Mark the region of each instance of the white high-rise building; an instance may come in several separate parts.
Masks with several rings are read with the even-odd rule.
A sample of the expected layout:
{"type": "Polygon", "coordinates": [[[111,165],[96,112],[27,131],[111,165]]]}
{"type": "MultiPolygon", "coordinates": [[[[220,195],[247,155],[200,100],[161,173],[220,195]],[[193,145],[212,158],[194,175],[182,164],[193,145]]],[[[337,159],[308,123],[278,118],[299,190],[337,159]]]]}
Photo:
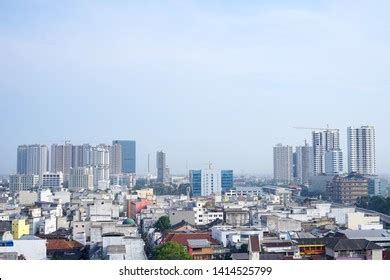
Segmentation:
{"type": "Polygon", "coordinates": [[[76,168],[72,168],[71,171],[69,181],[69,189],[73,191],[88,190],[92,190],[94,187],[93,171],[92,167],[78,167],[76,168]]]}
{"type": "Polygon", "coordinates": [[[201,186],[201,192],[202,196],[208,196],[214,194],[221,194],[222,190],[221,174],[221,170],[208,169],[204,169],[203,171],[202,169],[201,186]]]}
{"type": "Polygon", "coordinates": [[[26,174],[31,175],[38,175],[39,177],[40,183],[42,183],[42,178],[44,173],[48,172],[49,168],[49,154],[48,147],[45,145],[40,145],[37,144],[33,145],[29,145],[27,149],[27,159],[26,174]]]}
{"type": "Polygon", "coordinates": [[[313,174],[313,148],[306,143],[305,142],[305,146],[302,146],[296,147],[296,168],[296,178],[297,182],[304,185],[308,185],[309,183],[309,179],[313,174]]]}
{"type": "Polygon", "coordinates": [[[372,126],[363,126],[359,128],[348,127],[348,172],[355,172],[365,176],[372,175],[376,175],[376,149],[375,128],[372,126]]]}
{"type": "Polygon", "coordinates": [[[82,145],[73,145],[72,150],[72,166],[73,168],[80,167],[87,167],[91,165],[91,151],[92,147],[88,144],[84,144],[82,145]]]}
{"type": "Polygon", "coordinates": [[[325,173],[328,175],[337,175],[342,174],[344,169],[343,167],[344,163],[343,158],[343,154],[341,150],[330,150],[325,152],[325,173]]]}
{"type": "MultiPolygon", "coordinates": [[[[342,153],[340,149],[340,139],[339,130],[335,129],[329,129],[322,131],[313,131],[312,135],[313,155],[313,169],[314,175],[319,175],[326,174],[326,158],[327,152],[334,151],[338,151],[337,154],[342,156],[342,153]]],[[[328,155],[332,157],[333,153],[330,153],[328,155]]],[[[329,157],[329,162],[331,159],[329,157]]]]}
{"type": "Polygon", "coordinates": [[[54,144],[51,147],[51,169],[50,169],[52,173],[62,172],[64,176],[65,181],[67,181],[69,177],[70,173],[70,170],[73,166],[72,158],[73,146],[71,143],[67,142],[64,145],[54,144]]]}
{"type": "Polygon", "coordinates": [[[99,185],[99,181],[104,181],[108,182],[110,178],[109,179],[110,157],[110,145],[101,144],[92,148],[92,162],[94,182],[94,186],[98,186],[99,185]]]}
{"type": "Polygon", "coordinates": [[[122,174],[122,147],[121,145],[116,143],[117,144],[113,144],[110,148],[110,157],[109,161],[110,165],[110,174],[113,175],[117,175],[122,174]]]}
{"type": "Polygon", "coordinates": [[[288,184],[292,181],[293,177],[293,148],[290,146],[284,146],[281,144],[279,144],[273,148],[274,170],[274,180],[279,183],[283,183],[288,184]]]}

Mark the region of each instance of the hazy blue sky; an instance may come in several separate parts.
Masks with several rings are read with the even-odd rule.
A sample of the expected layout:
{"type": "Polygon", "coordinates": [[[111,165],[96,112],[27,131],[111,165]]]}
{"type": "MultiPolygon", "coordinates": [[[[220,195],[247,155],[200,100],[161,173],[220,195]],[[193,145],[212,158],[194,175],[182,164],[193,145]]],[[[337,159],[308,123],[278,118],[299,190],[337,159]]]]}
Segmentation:
{"type": "Polygon", "coordinates": [[[346,154],[346,128],[350,125],[371,124],[377,127],[378,171],[388,173],[390,167],[389,128],[390,82],[390,1],[329,0],[319,1],[249,1],[217,0],[193,1],[26,1],[2,0],[0,4],[0,174],[15,172],[17,144],[61,142],[68,139],[75,143],[109,143],[114,139],[135,139],[138,146],[138,172],[145,173],[148,152],[154,161],[156,151],[162,149],[168,153],[168,163],[174,173],[185,172],[187,160],[191,168],[202,168],[210,160],[217,168],[232,168],[237,172],[272,173],[272,146],[277,143],[296,145],[310,138],[310,131],[292,129],[296,126],[330,126],[342,129],[344,150],[346,154]]]}

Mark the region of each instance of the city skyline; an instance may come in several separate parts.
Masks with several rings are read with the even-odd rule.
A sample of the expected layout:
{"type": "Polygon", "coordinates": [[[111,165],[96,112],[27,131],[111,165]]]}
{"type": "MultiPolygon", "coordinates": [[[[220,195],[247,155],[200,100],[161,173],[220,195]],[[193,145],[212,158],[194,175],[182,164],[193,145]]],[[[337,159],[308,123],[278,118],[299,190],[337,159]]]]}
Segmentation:
{"type": "Polygon", "coordinates": [[[390,128],[385,117],[390,103],[390,86],[388,74],[390,67],[390,1],[319,0],[237,1],[232,0],[100,1],[24,1],[2,0],[0,7],[0,235],[0,277],[76,278],[148,277],[152,279],[211,278],[293,277],[291,261],[298,265],[297,274],[302,276],[304,267],[297,264],[313,261],[308,272],[328,271],[328,278],[366,278],[385,271],[376,261],[390,260],[390,128]],[[341,268],[334,261],[354,261],[357,265],[341,268]],[[180,260],[195,261],[192,268],[180,260]],[[273,261],[286,261],[284,268],[273,261]],[[69,266],[68,273],[57,273],[69,266]]]}
{"type": "Polygon", "coordinates": [[[340,129],[342,151],[347,152],[347,126],[374,125],[377,131],[377,174],[390,173],[390,150],[387,146],[390,130],[382,117],[389,103],[387,69],[390,64],[387,51],[390,46],[388,31],[385,27],[389,20],[385,12],[390,8],[388,1],[375,1],[376,5],[350,1],[296,1],[292,4],[242,2],[238,5],[230,1],[211,3],[173,1],[163,4],[145,5],[134,3],[111,3],[90,5],[69,1],[65,3],[25,4],[8,1],[0,3],[0,58],[2,62],[0,85],[0,126],[6,137],[0,138],[0,154],[7,160],[0,162],[0,174],[14,173],[16,164],[14,151],[19,144],[42,143],[49,145],[71,139],[73,143],[110,143],[112,139],[135,139],[138,144],[137,173],[147,174],[147,154],[162,149],[168,153],[172,173],[186,173],[187,167],[198,168],[210,160],[219,168],[233,168],[237,173],[272,174],[272,148],[277,142],[297,146],[310,139],[310,134],[292,129],[296,126],[323,126],[327,124],[340,129]]]}
{"type": "MultiPolygon", "coordinates": [[[[337,131],[337,135],[335,147],[331,147],[336,149],[336,153],[341,147],[341,158],[340,167],[341,172],[335,172],[341,174],[350,172],[349,167],[350,159],[349,161],[348,144],[349,140],[347,138],[347,142],[344,146],[342,141],[345,137],[342,132],[340,134],[341,129],[331,129],[327,128],[312,130],[310,128],[300,127],[296,127],[293,129],[306,129],[311,130],[310,135],[312,137],[319,134],[319,133],[324,134],[324,137],[333,131],[337,131]],[[346,151],[345,153],[342,152],[344,147],[346,151]]],[[[271,169],[273,169],[269,173],[261,172],[248,172],[242,169],[235,173],[240,175],[249,174],[256,175],[273,176],[275,173],[275,161],[274,163],[275,158],[271,151],[271,169]]],[[[54,143],[50,145],[46,144],[26,144],[18,145],[18,149],[27,145],[40,145],[55,146],[68,145],[81,148],[85,145],[91,147],[95,144],[87,143],[83,142],[83,144],[78,143],[74,144],[69,140],[67,140],[63,143],[54,143]]],[[[204,162],[198,166],[190,167],[187,160],[186,167],[180,167],[186,171],[178,172],[173,171],[172,175],[188,175],[188,171],[191,169],[204,168],[212,162],[204,162]]],[[[299,148],[307,144],[309,148],[312,148],[313,143],[314,139],[308,140],[308,138],[305,138],[304,143],[292,144],[290,142],[284,143],[288,146],[292,147],[295,153],[295,148],[299,148]]],[[[146,166],[146,168],[141,167],[140,169],[145,171],[138,172],[129,172],[135,174],[144,176],[149,174],[148,171],[149,166],[146,166]]],[[[324,174],[326,169],[325,164],[327,159],[324,152],[323,156],[323,172],[319,172],[324,174]]],[[[151,174],[158,176],[158,168],[156,162],[155,168],[152,168],[151,174]]],[[[113,144],[112,148],[114,148],[114,145],[122,141],[114,140],[109,142],[113,144]]],[[[146,156],[146,163],[150,165],[149,159],[150,155],[149,152],[146,156]]],[[[127,140],[123,142],[130,142],[135,144],[137,142],[134,140],[127,140]]],[[[376,175],[388,175],[390,174],[378,172],[376,175]]],[[[138,150],[135,150],[137,160],[139,160],[138,150]]],[[[360,128],[371,127],[375,130],[375,127],[364,125],[360,128]]],[[[18,172],[12,172],[8,174],[0,174],[0,175],[4,175],[15,174],[18,172]]],[[[49,152],[50,161],[52,161],[52,157],[51,153],[54,151],[49,152]]],[[[352,126],[347,127],[347,131],[351,128],[357,128],[352,126]]],[[[107,145],[101,143],[100,144],[96,144],[96,146],[103,145],[107,145]]],[[[20,167],[16,164],[16,171],[20,167]]],[[[19,156],[19,153],[17,153],[16,160],[19,156]]],[[[379,156],[375,154],[375,158],[379,156]]],[[[50,165],[52,171],[52,163],[50,165]]],[[[329,141],[334,141],[333,138],[329,141]]],[[[314,160],[315,155],[312,155],[314,160]]],[[[334,161],[333,156],[331,161],[334,161]]],[[[111,174],[115,174],[111,171],[110,171],[111,174]]],[[[337,154],[337,161],[339,158],[337,154]]],[[[138,165],[137,161],[134,163],[138,165]]],[[[274,145],[271,147],[275,147],[275,143],[274,145]]],[[[160,151],[157,151],[157,155],[160,151]]],[[[314,165],[313,167],[313,173],[314,171],[314,165]]],[[[112,162],[112,159],[109,161],[112,162]]],[[[214,161],[212,164],[214,165],[214,161]]],[[[375,168],[376,170],[376,163],[375,168]]],[[[331,174],[332,172],[328,173],[331,174]]]]}

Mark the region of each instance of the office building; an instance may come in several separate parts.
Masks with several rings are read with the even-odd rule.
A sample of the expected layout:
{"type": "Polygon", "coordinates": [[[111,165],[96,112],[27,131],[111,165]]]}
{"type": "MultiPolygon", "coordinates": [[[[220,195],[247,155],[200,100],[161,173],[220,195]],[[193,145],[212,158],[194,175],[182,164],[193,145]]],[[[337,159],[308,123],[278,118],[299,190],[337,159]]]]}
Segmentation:
{"type": "Polygon", "coordinates": [[[115,145],[115,144],[119,144],[121,145],[122,155],[122,173],[131,173],[135,174],[136,172],[136,141],[126,140],[114,140],[112,144],[115,145]]]}
{"type": "Polygon", "coordinates": [[[43,174],[43,178],[42,185],[43,188],[48,188],[54,190],[58,190],[62,188],[63,186],[64,181],[63,178],[63,174],[62,172],[58,172],[56,173],[47,173],[43,174]]]}
{"type": "Polygon", "coordinates": [[[122,174],[122,146],[119,144],[113,144],[110,148],[110,160],[109,158],[110,166],[110,174],[115,174],[117,175],[122,174]]]}
{"type": "Polygon", "coordinates": [[[17,174],[27,174],[27,160],[28,146],[26,145],[19,145],[17,149],[17,174]]]}
{"type": "Polygon", "coordinates": [[[386,191],[386,180],[385,180],[381,178],[374,177],[370,177],[369,180],[368,190],[368,194],[371,196],[381,196],[385,197],[387,196],[386,191]]]}
{"type": "Polygon", "coordinates": [[[158,151],[156,157],[157,177],[157,183],[162,184],[168,184],[171,180],[169,172],[169,169],[166,163],[166,153],[162,152],[164,151],[158,151]]]}
{"type": "Polygon", "coordinates": [[[15,175],[11,175],[9,184],[11,193],[12,192],[27,191],[36,190],[39,186],[39,175],[17,174],[15,175]]]}
{"type": "Polygon", "coordinates": [[[233,186],[233,170],[218,170],[209,168],[211,169],[197,170],[190,170],[190,180],[191,190],[192,196],[200,196],[219,195],[226,191],[230,190],[233,186]]]}
{"type": "Polygon", "coordinates": [[[281,144],[279,144],[273,148],[274,171],[274,180],[279,183],[289,184],[292,181],[293,177],[293,154],[292,147],[290,146],[284,146],[281,144]]]}
{"type": "Polygon", "coordinates": [[[341,150],[330,150],[325,152],[325,174],[330,175],[335,175],[342,174],[343,172],[343,167],[344,163],[343,158],[343,154],[341,150]]]}
{"type": "Polygon", "coordinates": [[[305,141],[305,145],[296,147],[296,151],[294,154],[295,161],[294,162],[294,176],[296,180],[298,183],[303,185],[308,186],[310,177],[313,175],[313,148],[310,146],[305,141]]]}
{"type": "Polygon", "coordinates": [[[348,127],[348,171],[358,173],[364,176],[376,175],[376,149],[375,128],[371,126],[363,126],[359,128],[348,127]]]}
{"type": "Polygon", "coordinates": [[[335,176],[332,181],[328,183],[327,191],[330,198],[333,202],[349,205],[355,204],[359,198],[368,196],[368,191],[369,179],[360,175],[356,173],[352,173],[347,176],[335,176]]]}
{"type": "Polygon", "coordinates": [[[72,168],[70,173],[69,184],[69,190],[77,192],[77,191],[84,190],[91,190],[94,188],[93,169],[92,167],[79,167],[75,168],[72,168]]]}
{"type": "Polygon", "coordinates": [[[234,187],[234,183],[233,170],[222,170],[221,173],[221,183],[222,193],[225,193],[229,191],[234,187]]]}

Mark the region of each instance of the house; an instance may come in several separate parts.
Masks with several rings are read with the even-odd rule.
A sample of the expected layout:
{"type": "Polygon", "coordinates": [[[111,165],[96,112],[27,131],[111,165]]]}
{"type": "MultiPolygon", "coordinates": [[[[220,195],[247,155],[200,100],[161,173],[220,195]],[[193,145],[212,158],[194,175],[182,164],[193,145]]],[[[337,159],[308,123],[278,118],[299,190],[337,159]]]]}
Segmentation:
{"type": "Polygon", "coordinates": [[[296,247],[298,248],[299,255],[303,257],[307,257],[320,256],[325,258],[326,254],[326,240],[322,238],[306,238],[302,239],[299,239],[295,240],[296,243],[296,247]]]}
{"type": "Polygon", "coordinates": [[[339,260],[383,260],[383,248],[373,242],[367,240],[361,239],[357,239],[353,240],[347,239],[332,238],[332,239],[327,240],[326,249],[326,254],[330,259],[339,260]]]}
{"type": "Polygon", "coordinates": [[[77,260],[86,259],[86,247],[82,244],[76,241],[63,239],[47,239],[47,255],[48,259],[55,260],[77,260]]]}
{"type": "Polygon", "coordinates": [[[183,220],[183,221],[180,222],[171,226],[170,231],[181,232],[179,231],[189,232],[187,231],[192,231],[194,232],[198,230],[194,225],[187,222],[183,220]]]}
{"type": "Polygon", "coordinates": [[[163,236],[162,243],[170,242],[171,241],[176,242],[183,245],[183,246],[187,246],[188,242],[188,240],[193,240],[200,239],[204,240],[205,239],[209,241],[211,245],[215,245],[219,243],[218,242],[212,238],[211,233],[209,232],[169,232],[163,236]]]}
{"type": "Polygon", "coordinates": [[[383,230],[353,230],[347,229],[343,230],[339,229],[335,234],[334,232],[333,237],[339,238],[356,239],[363,239],[374,242],[375,243],[385,249],[390,248],[390,231],[382,229],[383,230]]]}
{"type": "Polygon", "coordinates": [[[212,259],[213,249],[212,249],[210,241],[206,239],[189,239],[187,242],[187,249],[189,254],[192,258],[194,260],[210,260],[212,259]]]}
{"type": "Polygon", "coordinates": [[[211,259],[216,258],[220,255],[225,254],[225,250],[220,250],[221,248],[217,241],[213,239],[210,232],[169,232],[163,236],[161,243],[171,242],[175,242],[180,244],[186,247],[189,254],[195,259],[211,259]]]}
{"type": "Polygon", "coordinates": [[[278,254],[286,256],[293,255],[294,253],[294,247],[292,241],[284,240],[274,239],[270,238],[272,239],[267,239],[263,240],[261,244],[262,252],[270,254],[278,254]]]}
{"type": "Polygon", "coordinates": [[[229,245],[233,246],[245,244],[249,244],[249,237],[255,235],[261,240],[264,234],[264,229],[261,227],[255,227],[243,226],[239,227],[227,226],[218,225],[211,228],[212,233],[212,237],[219,242],[225,247],[229,246],[229,245]]]}

